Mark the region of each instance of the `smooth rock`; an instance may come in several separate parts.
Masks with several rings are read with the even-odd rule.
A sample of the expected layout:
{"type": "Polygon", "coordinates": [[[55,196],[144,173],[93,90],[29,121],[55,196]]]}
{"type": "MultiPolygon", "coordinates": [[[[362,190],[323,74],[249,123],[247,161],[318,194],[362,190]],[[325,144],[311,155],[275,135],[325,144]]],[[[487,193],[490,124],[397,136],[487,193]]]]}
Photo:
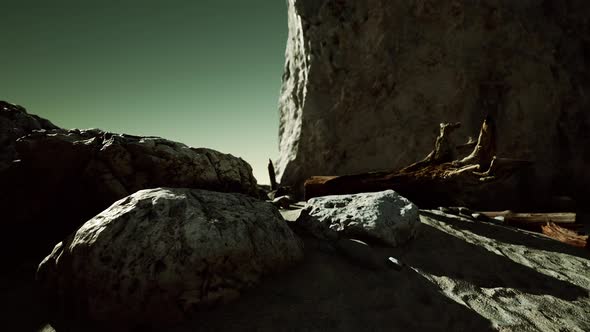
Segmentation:
{"type": "Polygon", "coordinates": [[[489,114],[496,120],[498,157],[534,160],[534,172],[523,186],[533,194],[514,195],[519,199],[543,202],[555,194],[572,196],[576,201],[590,194],[590,174],[587,170],[590,159],[590,93],[590,44],[588,40],[590,1],[539,1],[466,1],[288,0],[289,32],[280,106],[280,155],[276,163],[280,185],[291,185],[301,196],[303,181],[313,175],[342,175],[387,169],[399,169],[424,158],[431,150],[440,122],[462,122],[462,127],[456,132],[457,145],[464,143],[469,137],[476,138],[483,119],[489,114]]]}
{"type": "Polygon", "coordinates": [[[411,202],[392,190],[387,190],[382,192],[347,195],[338,195],[318,197],[309,200],[297,221],[297,223],[306,229],[316,237],[331,240],[335,240],[344,237],[366,240],[374,240],[392,246],[397,246],[406,242],[415,236],[420,224],[418,208],[411,202]]]}
{"type": "Polygon", "coordinates": [[[119,323],[166,324],[183,320],[193,311],[233,300],[245,289],[258,283],[263,276],[283,270],[303,258],[302,242],[294,235],[273,205],[241,194],[222,193],[202,190],[160,188],[140,191],[115,203],[109,208],[87,222],[73,235],[56,246],[51,254],[38,267],[37,278],[48,302],[54,310],[55,321],[62,324],[70,320],[88,319],[92,321],[119,323]]]}

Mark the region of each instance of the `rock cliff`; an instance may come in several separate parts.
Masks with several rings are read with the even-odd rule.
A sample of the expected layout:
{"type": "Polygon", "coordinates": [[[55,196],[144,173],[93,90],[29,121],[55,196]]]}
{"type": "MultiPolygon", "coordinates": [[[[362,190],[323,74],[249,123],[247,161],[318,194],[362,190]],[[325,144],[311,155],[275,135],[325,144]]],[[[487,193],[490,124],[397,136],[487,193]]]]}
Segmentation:
{"type": "Polygon", "coordinates": [[[538,192],[581,197],[590,185],[590,173],[584,170],[590,160],[590,111],[590,69],[588,64],[590,57],[590,2],[579,0],[567,1],[547,0],[507,1],[359,0],[288,0],[289,32],[280,108],[280,155],[277,166],[281,184],[300,187],[306,178],[313,175],[340,175],[375,170],[400,168],[423,158],[431,149],[439,122],[462,122],[462,128],[455,137],[466,139],[477,135],[479,125],[487,114],[496,119],[498,156],[530,160],[535,162],[533,188],[538,192]]]}

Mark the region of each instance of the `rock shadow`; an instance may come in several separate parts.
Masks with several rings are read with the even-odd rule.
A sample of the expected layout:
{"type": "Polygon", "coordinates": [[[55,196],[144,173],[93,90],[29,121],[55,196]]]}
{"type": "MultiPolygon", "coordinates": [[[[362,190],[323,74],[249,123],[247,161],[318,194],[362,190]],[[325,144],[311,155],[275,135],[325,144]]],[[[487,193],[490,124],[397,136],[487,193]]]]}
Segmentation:
{"type": "Polygon", "coordinates": [[[330,251],[328,246],[306,238],[306,258],[300,265],[280,275],[267,278],[259,285],[248,291],[236,302],[211,311],[196,314],[189,323],[178,326],[170,331],[183,332],[198,330],[210,331],[414,331],[492,331],[491,323],[479,314],[455,302],[442,294],[437,286],[410,268],[397,272],[386,268],[374,271],[355,265],[335,251],[330,251]]]}

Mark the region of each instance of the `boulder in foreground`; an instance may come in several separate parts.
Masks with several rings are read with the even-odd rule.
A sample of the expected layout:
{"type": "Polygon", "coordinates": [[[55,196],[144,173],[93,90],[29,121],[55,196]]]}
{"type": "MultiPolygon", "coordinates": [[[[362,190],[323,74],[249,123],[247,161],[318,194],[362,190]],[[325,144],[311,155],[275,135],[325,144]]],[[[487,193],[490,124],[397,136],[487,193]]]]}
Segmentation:
{"type": "Polygon", "coordinates": [[[185,189],[158,189],[140,191],[119,201],[86,223],[67,240],[57,245],[53,251],[38,267],[37,278],[58,321],[87,320],[102,322],[157,324],[181,321],[194,310],[229,301],[239,296],[241,290],[257,283],[262,276],[285,269],[302,258],[302,246],[273,205],[244,195],[185,189]]]}
{"type": "Polygon", "coordinates": [[[318,197],[309,200],[297,222],[316,237],[335,240],[341,237],[374,240],[392,246],[397,246],[406,242],[415,236],[420,224],[418,207],[404,197],[392,190],[388,190],[380,192],[345,195],[337,195],[318,197]]]}

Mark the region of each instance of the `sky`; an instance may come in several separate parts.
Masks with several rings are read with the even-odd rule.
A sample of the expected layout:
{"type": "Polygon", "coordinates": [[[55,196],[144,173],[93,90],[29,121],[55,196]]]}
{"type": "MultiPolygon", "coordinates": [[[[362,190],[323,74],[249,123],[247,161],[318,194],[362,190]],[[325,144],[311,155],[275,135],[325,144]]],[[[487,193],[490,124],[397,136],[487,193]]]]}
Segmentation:
{"type": "Polygon", "coordinates": [[[63,0],[48,1],[0,0],[0,99],[24,106],[30,113],[39,115],[64,128],[98,128],[112,132],[163,137],[195,147],[207,147],[238,156],[249,162],[259,183],[268,183],[267,163],[269,158],[275,160],[278,156],[278,102],[287,36],[287,13],[285,0],[103,0],[99,1],[63,0]]]}

